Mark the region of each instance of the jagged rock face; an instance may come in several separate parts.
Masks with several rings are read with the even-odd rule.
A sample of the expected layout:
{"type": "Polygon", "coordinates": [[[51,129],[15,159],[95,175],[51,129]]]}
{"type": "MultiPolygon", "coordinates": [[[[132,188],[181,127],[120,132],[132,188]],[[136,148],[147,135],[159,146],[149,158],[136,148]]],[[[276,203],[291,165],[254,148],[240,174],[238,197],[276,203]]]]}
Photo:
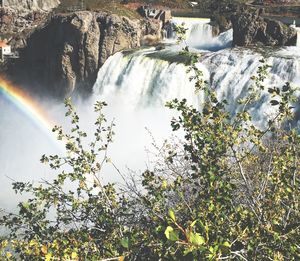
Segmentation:
{"type": "MultiPolygon", "coordinates": [[[[55,8],[60,4],[60,0],[2,0],[4,5],[1,9],[0,16],[1,23],[0,24],[0,36],[7,35],[11,36],[13,38],[18,37],[19,34],[26,34],[40,25],[46,22],[47,16],[51,10],[55,8]]],[[[16,45],[19,47],[22,43],[16,45]]]]}
{"type": "Polygon", "coordinates": [[[23,10],[33,10],[37,11],[38,10],[49,11],[56,7],[60,4],[60,1],[58,0],[21,0],[23,1],[17,0],[4,0],[4,6],[7,7],[14,9],[23,10]]]}
{"type": "Polygon", "coordinates": [[[231,17],[232,24],[233,28],[233,44],[236,46],[249,46],[260,43],[264,45],[271,46],[292,46],[296,45],[297,35],[297,31],[278,21],[273,20],[261,17],[258,13],[243,12],[245,13],[235,15],[231,17]]]}
{"type": "MultiPolygon", "coordinates": [[[[132,21],[127,18],[101,13],[84,11],[65,16],[61,15],[53,17],[47,26],[33,33],[27,41],[27,45],[20,54],[20,60],[12,67],[11,74],[14,79],[18,78],[21,82],[34,87],[49,91],[53,95],[60,97],[64,97],[70,95],[75,89],[87,92],[91,91],[97,77],[98,70],[109,56],[123,49],[127,49],[139,47],[142,36],[149,33],[149,22],[136,20],[132,21]]],[[[152,33],[159,34],[159,22],[154,32],[152,27],[152,33]]]]}
{"type": "Polygon", "coordinates": [[[29,11],[25,12],[18,10],[14,10],[10,8],[3,8],[0,14],[0,18],[1,22],[0,26],[1,36],[9,35],[10,36],[8,40],[13,42],[10,42],[14,49],[24,46],[23,41],[26,37],[25,35],[30,34],[32,30],[36,29],[38,27],[46,22],[47,18],[47,13],[38,11],[29,11]]]}
{"type": "Polygon", "coordinates": [[[210,25],[212,26],[213,30],[213,35],[217,36],[218,35],[221,33],[226,31],[232,28],[232,24],[229,16],[228,15],[214,14],[213,16],[212,14],[210,25]]]}

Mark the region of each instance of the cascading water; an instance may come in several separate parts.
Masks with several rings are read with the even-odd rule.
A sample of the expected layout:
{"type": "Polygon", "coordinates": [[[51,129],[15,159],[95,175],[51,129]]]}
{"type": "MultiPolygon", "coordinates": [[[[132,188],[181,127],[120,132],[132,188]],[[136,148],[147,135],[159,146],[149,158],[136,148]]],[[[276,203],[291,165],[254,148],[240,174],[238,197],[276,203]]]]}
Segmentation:
{"type": "Polygon", "coordinates": [[[183,25],[187,29],[186,36],[186,44],[191,47],[202,50],[216,51],[225,48],[230,47],[232,43],[233,33],[232,29],[227,31],[221,34],[217,37],[213,35],[213,29],[210,24],[210,19],[204,18],[193,18],[177,17],[173,17],[171,23],[171,27],[167,31],[167,37],[169,41],[176,41],[176,34],[173,29],[173,27],[179,25],[183,25]]]}
{"type": "Polygon", "coordinates": [[[197,103],[197,97],[194,93],[193,86],[186,71],[186,67],[182,63],[170,62],[166,59],[172,59],[172,51],[164,51],[158,52],[153,48],[139,51],[131,54],[118,53],[108,59],[99,72],[97,81],[94,88],[96,93],[100,94],[105,100],[115,96],[124,97],[120,99],[126,101],[126,106],[134,107],[162,106],[165,101],[178,97],[179,99],[186,98],[194,103],[197,103]],[[161,59],[154,57],[157,53],[161,59]]]}
{"type": "MultiPolygon", "coordinates": [[[[137,162],[144,162],[143,151],[144,146],[148,146],[152,142],[144,128],[148,127],[158,142],[170,135],[171,131],[169,124],[170,118],[174,116],[174,112],[163,107],[165,103],[175,98],[180,99],[186,98],[189,103],[200,109],[203,103],[204,93],[195,94],[194,83],[189,81],[190,76],[186,71],[186,57],[179,55],[182,46],[175,45],[175,40],[169,41],[162,50],[157,50],[153,47],[134,51],[118,53],[108,59],[100,70],[94,88],[94,98],[106,100],[112,107],[119,129],[117,136],[121,136],[112,153],[124,164],[136,169],[142,167],[137,162]],[[124,146],[129,153],[120,155],[124,146]]],[[[287,80],[300,87],[300,53],[298,47],[286,47],[279,49],[266,48],[262,49],[230,48],[232,40],[232,29],[214,38],[208,20],[174,18],[173,22],[181,23],[185,22],[188,28],[187,44],[193,44],[191,50],[199,53],[200,59],[197,66],[204,73],[204,77],[216,91],[219,98],[227,100],[230,113],[235,114],[239,105],[237,101],[246,94],[251,83],[250,78],[256,74],[262,58],[271,66],[269,76],[265,84],[270,87],[283,85],[287,80]]],[[[269,102],[269,95],[266,91],[262,98],[250,108],[254,121],[261,126],[267,124],[266,117],[273,113],[274,109],[269,102]]]]}
{"type": "Polygon", "coordinates": [[[300,27],[298,27],[296,28],[297,32],[297,40],[296,45],[299,49],[300,47],[300,27]]]}
{"type": "MultiPolygon", "coordinates": [[[[106,99],[120,97],[122,101],[125,101],[126,106],[137,107],[162,106],[165,102],[175,98],[181,99],[185,98],[191,103],[200,109],[203,97],[195,95],[193,83],[189,81],[189,76],[186,72],[187,69],[178,56],[178,61],[171,60],[176,56],[176,50],[164,50],[158,51],[153,48],[149,49],[143,50],[128,54],[124,53],[118,53],[111,57],[109,59],[99,71],[98,78],[94,88],[96,94],[106,99]]],[[[221,98],[226,98],[230,106],[230,110],[233,114],[238,106],[237,100],[245,95],[250,84],[250,77],[256,73],[263,55],[256,52],[240,48],[228,49],[216,52],[209,52],[203,53],[200,61],[197,66],[203,71],[206,78],[217,92],[217,95],[221,98]]],[[[287,56],[292,54],[295,49],[288,49],[275,53],[266,59],[266,63],[272,65],[268,80],[266,84],[272,86],[278,86],[287,81],[300,85],[300,56],[287,56]]],[[[255,104],[252,109],[256,122],[263,122],[267,112],[271,113],[272,109],[267,101],[267,93],[259,103],[255,104]]]]}
{"type": "MultiPolygon", "coordinates": [[[[204,100],[204,93],[196,94],[194,84],[189,79],[191,75],[187,72],[186,57],[178,54],[182,47],[175,44],[175,40],[169,40],[164,49],[148,48],[134,51],[117,53],[108,59],[99,71],[97,80],[94,87],[94,98],[105,100],[110,104],[119,124],[120,143],[114,144],[113,155],[121,159],[121,164],[128,165],[133,168],[142,168],[137,162],[144,162],[143,151],[144,146],[149,146],[152,142],[144,128],[148,127],[158,142],[170,135],[171,131],[169,124],[170,118],[174,116],[174,112],[163,107],[165,103],[175,98],[180,99],[186,98],[189,103],[200,109],[204,100]],[[128,155],[120,154],[123,147],[130,148],[128,155]],[[134,157],[127,157],[134,154],[134,157]]],[[[235,114],[239,105],[238,100],[246,94],[251,83],[250,78],[256,73],[262,58],[272,67],[266,82],[266,86],[281,86],[286,80],[300,86],[300,55],[298,47],[287,47],[275,50],[265,48],[257,51],[245,48],[230,48],[232,39],[232,29],[214,38],[208,20],[174,18],[173,22],[180,23],[184,21],[188,28],[187,44],[192,45],[191,50],[199,53],[200,59],[197,66],[204,73],[204,77],[216,91],[219,98],[227,100],[230,113],[235,114]]],[[[266,117],[274,112],[269,103],[269,95],[266,91],[262,98],[250,108],[254,121],[261,126],[267,124],[266,117]]]]}
{"type": "MultiPolygon", "coordinates": [[[[211,24],[209,26],[210,19],[192,18],[173,17],[172,24],[183,24],[187,29],[187,45],[191,46],[194,51],[199,52],[201,58],[198,65],[220,98],[226,98],[230,105],[230,112],[235,113],[237,105],[237,100],[245,95],[251,82],[250,78],[256,73],[262,58],[272,67],[266,84],[281,86],[286,80],[300,86],[300,56],[298,47],[286,47],[276,51],[270,48],[256,51],[244,48],[230,48],[232,39],[232,29],[216,37],[213,36],[211,24]]],[[[179,55],[180,47],[174,43],[167,46],[162,51],[151,48],[130,52],[118,53],[108,59],[99,72],[97,81],[94,87],[95,93],[106,99],[121,97],[121,100],[126,102],[126,106],[135,107],[145,107],[162,106],[165,102],[175,98],[181,99],[185,98],[192,104],[200,109],[203,97],[195,95],[193,82],[189,82],[190,75],[186,73],[187,68],[184,64],[184,58],[179,55]]],[[[257,122],[263,122],[267,112],[271,113],[272,109],[267,101],[267,94],[252,108],[254,117],[257,122]]]]}
{"type": "Polygon", "coordinates": [[[297,34],[296,47],[298,47],[299,49],[300,45],[300,27],[297,27],[296,22],[296,20],[294,20],[293,24],[290,25],[290,27],[295,29],[297,32],[297,34]]]}

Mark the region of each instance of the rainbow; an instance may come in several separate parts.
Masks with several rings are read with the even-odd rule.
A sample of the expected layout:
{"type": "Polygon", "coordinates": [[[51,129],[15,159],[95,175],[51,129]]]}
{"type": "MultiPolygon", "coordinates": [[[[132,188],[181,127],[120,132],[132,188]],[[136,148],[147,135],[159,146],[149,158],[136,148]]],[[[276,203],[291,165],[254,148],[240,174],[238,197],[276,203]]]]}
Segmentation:
{"type": "Polygon", "coordinates": [[[23,113],[44,133],[54,141],[57,142],[55,135],[52,131],[53,127],[55,126],[55,122],[51,119],[42,106],[28,94],[20,88],[16,87],[9,81],[2,77],[0,77],[0,95],[3,96],[23,113]]]}

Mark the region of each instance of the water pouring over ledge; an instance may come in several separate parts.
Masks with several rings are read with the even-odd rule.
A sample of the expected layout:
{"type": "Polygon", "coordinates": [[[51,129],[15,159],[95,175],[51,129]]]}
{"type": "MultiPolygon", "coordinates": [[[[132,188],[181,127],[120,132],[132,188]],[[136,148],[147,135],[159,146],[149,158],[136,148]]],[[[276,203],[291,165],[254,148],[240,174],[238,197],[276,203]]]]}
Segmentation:
{"type": "Polygon", "coordinates": [[[297,27],[296,22],[296,20],[294,20],[293,24],[292,24],[289,26],[297,30],[297,38],[296,47],[300,48],[300,27],[297,27]]]}
{"type": "MultiPolygon", "coordinates": [[[[277,49],[267,48],[263,50],[244,48],[230,48],[232,41],[232,29],[214,38],[209,19],[173,17],[172,24],[179,24],[184,23],[187,28],[187,44],[192,47],[191,50],[199,53],[201,57],[198,65],[213,88],[215,88],[219,97],[225,98],[229,101],[231,113],[235,112],[238,100],[247,92],[251,76],[255,74],[263,57],[272,67],[266,85],[280,85],[288,81],[300,86],[300,54],[297,47],[286,47],[277,49]]],[[[169,37],[165,49],[159,50],[152,48],[143,49],[132,52],[118,53],[108,59],[99,72],[94,88],[95,96],[107,99],[118,97],[128,106],[133,108],[150,107],[163,107],[164,103],[174,98],[186,98],[192,104],[200,109],[203,97],[195,95],[193,83],[189,81],[189,76],[186,72],[186,68],[179,54],[181,47],[175,44],[175,35],[169,37]]],[[[257,122],[263,122],[267,113],[271,113],[266,97],[253,107],[253,114],[257,122]]]]}
{"type": "Polygon", "coordinates": [[[165,41],[168,43],[176,43],[176,34],[173,29],[174,26],[183,25],[187,29],[186,36],[186,44],[190,47],[201,50],[217,51],[231,46],[232,45],[233,31],[232,29],[220,34],[219,36],[214,36],[213,32],[213,28],[210,24],[211,20],[208,18],[195,18],[177,17],[173,17],[168,27],[167,26],[165,41]]]}
{"type": "MultiPolygon", "coordinates": [[[[203,103],[204,93],[195,94],[194,82],[190,82],[185,61],[179,54],[181,47],[174,44],[174,40],[167,43],[164,49],[158,50],[154,47],[131,51],[120,52],[110,57],[99,71],[95,85],[93,98],[107,101],[111,112],[115,116],[117,125],[116,133],[119,138],[113,146],[111,156],[117,159],[120,168],[127,166],[133,169],[143,169],[143,163],[148,164],[144,147],[151,148],[151,140],[145,126],[149,129],[158,144],[162,144],[163,140],[169,137],[172,133],[169,123],[176,113],[164,107],[165,103],[175,98],[180,99],[186,98],[189,103],[200,109],[203,103]],[[130,148],[130,152],[125,155],[122,148],[130,148]]],[[[202,46],[208,47],[200,49],[190,48],[191,50],[199,53],[200,59],[197,65],[204,74],[205,78],[217,92],[218,98],[227,98],[230,113],[235,114],[239,105],[237,101],[247,93],[250,85],[250,77],[255,74],[262,58],[265,58],[267,64],[272,66],[266,84],[268,86],[279,86],[288,80],[296,85],[300,86],[300,53],[297,47],[290,47],[275,49],[270,48],[262,52],[253,49],[241,48],[227,48],[226,42],[218,51],[211,51],[214,44],[221,36],[213,38],[202,33],[202,46]]],[[[267,92],[259,102],[250,107],[253,120],[259,125],[267,124],[266,117],[273,112],[267,92]]],[[[189,40],[197,38],[196,30],[190,30],[189,40]]],[[[206,23],[195,24],[200,30],[205,31],[206,23]]],[[[223,34],[230,35],[230,31],[223,34]]]]}

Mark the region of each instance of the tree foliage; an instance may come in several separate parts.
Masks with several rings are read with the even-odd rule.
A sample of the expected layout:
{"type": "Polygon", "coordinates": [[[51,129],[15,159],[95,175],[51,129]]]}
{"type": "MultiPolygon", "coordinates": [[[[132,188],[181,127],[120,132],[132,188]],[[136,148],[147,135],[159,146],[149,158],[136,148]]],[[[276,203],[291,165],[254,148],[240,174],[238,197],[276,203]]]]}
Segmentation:
{"type": "Polygon", "coordinates": [[[166,144],[158,150],[156,163],[142,174],[141,180],[127,180],[127,189],[121,189],[112,184],[102,184],[101,177],[105,164],[113,164],[107,153],[113,137],[113,124],[108,124],[103,112],[104,102],[97,102],[94,109],[98,114],[93,142],[84,147],[87,134],[79,127],[79,118],[70,101],[66,100],[67,116],[71,118],[72,126],[71,134],[65,134],[59,126],[53,129],[66,144],[66,156],[43,156],[41,161],[58,173],[52,181],[44,181],[39,184],[16,182],[12,186],[17,193],[29,193],[30,198],[18,205],[18,213],[3,213],[1,223],[9,232],[1,239],[1,258],[9,260],[196,260],[300,260],[299,219],[299,178],[300,138],[298,130],[293,124],[294,117],[295,89],[289,82],[280,88],[275,87],[267,89],[264,85],[269,66],[263,63],[258,69],[257,75],[252,77],[252,84],[247,95],[241,99],[234,115],[229,113],[227,101],[219,99],[213,89],[203,81],[202,73],[196,68],[197,55],[190,53],[186,46],[181,54],[192,56],[190,70],[194,75],[191,80],[195,82],[196,91],[205,93],[205,100],[200,110],[189,105],[186,100],[175,100],[168,102],[167,107],[179,112],[180,116],[171,121],[173,131],[184,129],[184,141],[166,144]],[[252,105],[268,92],[270,97],[273,111],[265,125],[258,127],[253,123],[250,111],[252,105]]]}

